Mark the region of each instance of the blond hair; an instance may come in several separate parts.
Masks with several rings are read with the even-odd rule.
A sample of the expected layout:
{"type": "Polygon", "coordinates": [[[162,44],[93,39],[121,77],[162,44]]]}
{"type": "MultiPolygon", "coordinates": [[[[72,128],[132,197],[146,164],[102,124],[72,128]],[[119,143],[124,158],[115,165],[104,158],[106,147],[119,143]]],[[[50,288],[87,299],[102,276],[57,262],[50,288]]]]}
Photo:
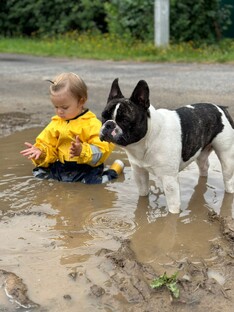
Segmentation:
{"type": "Polygon", "coordinates": [[[72,95],[79,100],[83,99],[84,102],[86,102],[88,97],[87,92],[87,87],[85,83],[77,74],[71,72],[69,73],[62,73],[56,76],[51,82],[50,89],[49,87],[50,93],[51,95],[55,95],[58,92],[63,89],[66,89],[71,92],[72,95]]]}

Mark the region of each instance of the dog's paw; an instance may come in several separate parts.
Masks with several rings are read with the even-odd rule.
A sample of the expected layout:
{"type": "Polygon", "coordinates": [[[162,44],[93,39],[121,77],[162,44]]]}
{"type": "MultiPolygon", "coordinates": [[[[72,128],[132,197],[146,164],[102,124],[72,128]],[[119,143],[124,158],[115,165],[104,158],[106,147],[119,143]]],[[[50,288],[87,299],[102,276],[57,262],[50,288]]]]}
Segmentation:
{"type": "Polygon", "coordinates": [[[177,205],[173,206],[171,205],[169,208],[169,212],[173,214],[177,214],[180,213],[180,206],[175,206],[177,205]]]}
{"type": "Polygon", "coordinates": [[[228,194],[229,193],[233,194],[234,192],[234,186],[232,185],[227,185],[225,186],[225,190],[228,194]]]}
{"type": "Polygon", "coordinates": [[[233,179],[231,179],[227,181],[224,181],[225,185],[225,191],[228,193],[234,193],[234,183],[233,179]]]}
{"type": "Polygon", "coordinates": [[[142,197],[148,196],[149,192],[149,190],[145,191],[147,190],[143,191],[139,191],[139,196],[142,197]]]}

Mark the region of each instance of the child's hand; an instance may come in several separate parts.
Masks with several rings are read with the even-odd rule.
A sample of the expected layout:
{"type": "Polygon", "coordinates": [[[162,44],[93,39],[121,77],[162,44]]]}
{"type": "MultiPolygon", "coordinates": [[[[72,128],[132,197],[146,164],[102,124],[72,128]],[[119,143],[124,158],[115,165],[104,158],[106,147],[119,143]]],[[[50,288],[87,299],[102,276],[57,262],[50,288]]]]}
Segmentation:
{"type": "Polygon", "coordinates": [[[28,157],[28,159],[30,159],[34,158],[35,160],[39,159],[40,155],[41,157],[42,152],[41,150],[37,148],[33,145],[27,142],[23,143],[29,148],[26,149],[21,151],[20,153],[24,156],[28,157]]]}
{"type": "Polygon", "coordinates": [[[75,142],[74,140],[71,144],[70,151],[70,157],[72,158],[76,156],[80,156],[82,149],[82,143],[79,138],[79,136],[76,136],[75,142]]]}

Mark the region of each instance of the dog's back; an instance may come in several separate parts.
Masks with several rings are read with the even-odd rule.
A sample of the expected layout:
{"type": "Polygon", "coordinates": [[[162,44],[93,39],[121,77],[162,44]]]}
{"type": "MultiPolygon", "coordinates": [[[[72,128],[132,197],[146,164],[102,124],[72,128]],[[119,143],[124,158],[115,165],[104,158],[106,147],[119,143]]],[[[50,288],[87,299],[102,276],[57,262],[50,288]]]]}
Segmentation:
{"type": "Polygon", "coordinates": [[[179,108],[176,111],[180,119],[182,136],[182,155],[181,155],[183,162],[186,162],[192,157],[200,150],[204,150],[207,145],[211,144],[215,137],[222,132],[224,128],[224,124],[229,124],[225,121],[227,120],[233,129],[233,121],[227,110],[223,107],[219,107],[213,104],[207,103],[198,103],[179,108]]]}

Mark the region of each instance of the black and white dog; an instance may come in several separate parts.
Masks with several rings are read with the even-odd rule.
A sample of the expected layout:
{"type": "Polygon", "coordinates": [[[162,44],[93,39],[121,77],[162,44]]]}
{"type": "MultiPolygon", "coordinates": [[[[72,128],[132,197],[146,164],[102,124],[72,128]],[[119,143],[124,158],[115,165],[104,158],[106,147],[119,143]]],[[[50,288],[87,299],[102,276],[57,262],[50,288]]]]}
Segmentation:
{"type": "Polygon", "coordinates": [[[171,213],[179,213],[180,209],[180,192],[178,178],[178,173],[194,160],[198,163],[201,176],[207,176],[209,164],[208,157],[212,150],[215,151],[221,163],[225,188],[226,192],[230,193],[234,193],[234,122],[225,107],[207,103],[198,103],[179,108],[175,110],[161,109],[156,109],[150,104],[149,97],[149,88],[147,83],[143,80],[139,81],[129,99],[123,96],[118,83],[118,79],[115,79],[112,84],[106,107],[102,114],[102,119],[103,125],[100,132],[100,139],[117,144],[125,150],[129,159],[138,188],[140,196],[146,196],[149,191],[149,173],[153,174],[161,179],[165,195],[168,208],[171,213]]]}

